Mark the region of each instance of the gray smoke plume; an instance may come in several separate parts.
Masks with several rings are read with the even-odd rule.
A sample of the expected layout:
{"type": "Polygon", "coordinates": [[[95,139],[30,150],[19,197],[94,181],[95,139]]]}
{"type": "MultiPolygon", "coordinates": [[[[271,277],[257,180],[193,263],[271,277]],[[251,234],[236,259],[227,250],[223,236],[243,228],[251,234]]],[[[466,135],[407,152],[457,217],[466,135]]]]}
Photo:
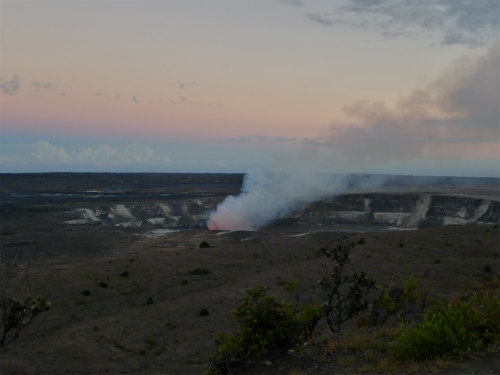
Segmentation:
{"type": "Polygon", "coordinates": [[[292,211],[325,197],[334,195],[344,190],[346,183],[345,177],[340,175],[333,175],[306,173],[262,173],[258,174],[249,174],[245,175],[240,195],[227,197],[210,216],[206,226],[211,230],[256,230],[263,226],[286,216],[292,211]]]}
{"type": "Polygon", "coordinates": [[[435,176],[390,175],[376,174],[332,174],[310,173],[255,173],[245,175],[240,195],[236,196],[228,196],[209,217],[207,224],[208,230],[240,230],[253,231],[287,216],[294,210],[303,209],[313,202],[345,193],[354,193],[384,191],[388,192],[417,191],[439,191],[444,187],[448,189],[452,187],[462,188],[476,186],[481,180],[480,184],[498,184],[498,179],[490,178],[479,178],[435,176]]]}

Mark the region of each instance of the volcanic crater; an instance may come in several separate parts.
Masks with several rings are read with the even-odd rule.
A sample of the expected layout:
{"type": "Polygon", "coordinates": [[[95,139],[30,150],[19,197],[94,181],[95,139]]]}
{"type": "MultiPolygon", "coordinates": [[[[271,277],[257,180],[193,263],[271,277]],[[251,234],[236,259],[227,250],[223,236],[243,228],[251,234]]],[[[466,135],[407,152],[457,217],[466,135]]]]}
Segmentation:
{"type": "MultiPolygon", "coordinates": [[[[268,286],[273,294],[283,297],[283,282],[298,278],[313,298],[319,298],[318,282],[325,259],[318,250],[330,246],[345,235],[358,245],[352,251],[351,270],[364,271],[381,286],[401,286],[412,272],[429,291],[448,296],[470,289],[477,283],[499,273],[499,179],[484,179],[389,177],[375,189],[352,189],[291,210],[274,222],[255,231],[208,231],[206,224],[210,213],[229,195],[238,196],[244,176],[217,174],[2,174],[0,178],[0,242],[3,267],[17,255],[23,255],[24,263],[16,281],[16,297],[43,296],[52,302],[52,308],[36,317],[15,341],[0,350],[0,373],[201,373],[205,371],[208,356],[217,349],[214,340],[218,332],[229,332],[237,327],[230,313],[238,304],[246,289],[260,284],[268,286]],[[203,241],[210,245],[206,248],[199,248],[203,241]]],[[[334,358],[329,361],[318,361],[282,353],[274,357],[255,361],[237,371],[252,373],[358,373],[363,365],[359,358],[344,366],[334,358]]],[[[438,373],[498,373],[499,352],[481,354],[477,359],[453,360],[443,369],[431,369],[438,373]]],[[[346,328],[352,334],[361,333],[351,321],[346,328]]],[[[318,338],[329,333],[321,324],[317,331],[318,338]]],[[[431,372],[423,366],[420,372],[431,372]]]]}

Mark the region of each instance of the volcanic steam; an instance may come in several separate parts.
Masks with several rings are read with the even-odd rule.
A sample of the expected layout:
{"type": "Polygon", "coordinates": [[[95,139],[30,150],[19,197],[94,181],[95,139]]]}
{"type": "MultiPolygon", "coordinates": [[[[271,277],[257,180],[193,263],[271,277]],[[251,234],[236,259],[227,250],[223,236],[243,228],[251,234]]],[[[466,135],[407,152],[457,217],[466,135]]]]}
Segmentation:
{"type": "Polygon", "coordinates": [[[252,231],[283,217],[295,209],[303,207],[312,202],[338,193],[343,185],[343,179],[338,176],[329,175],[300,173],[294,174],[280,174],[262,173],[260,174],[249,174],[245,175],[240,195],[236,196],[228,196],[209,217],[207,224],[208,230],[243,230],[252,231]]]}

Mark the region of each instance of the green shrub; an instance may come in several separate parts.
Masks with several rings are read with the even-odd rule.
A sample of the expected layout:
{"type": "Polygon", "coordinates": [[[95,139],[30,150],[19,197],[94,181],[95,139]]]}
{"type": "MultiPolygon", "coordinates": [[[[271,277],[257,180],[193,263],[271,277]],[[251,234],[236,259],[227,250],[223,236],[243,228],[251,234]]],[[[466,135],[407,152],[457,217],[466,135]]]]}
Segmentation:
{"type": "Polygon", "coordinates": [[[87,289],[85,290],[81,293],[85,296],[89,296],[91,294],[90,290],[87,289]]]}
{"type": "Polygon", "coordinates": [[[243,336],[247,338],[247,343],[251,344],[252,351],[258,355],[264,354],[271,347],[285,347],[292,344],[300,339],[306,331],[304,324],[305,322],[300,319],[296,319],[291,305],[287,303],[278,301],[274,296],[267,295],[265,286],[258,286],[247,290],[247,294],[238,307],[233,313],[241,327],[243,336]]]}
{"type": "Polygon", "coordinates": [[[206,275],[211,273],[208,269],[204,268],[196,268],[190,272],[190,275],[206,275]]]}
{"type": "Polygon", "coordinates": [[[476,294],[475,299],[476,305],[481,307],[477,310],[482,312],[479,316],[480,322],[483,329],[483,335],[487,343],[495,345],[500,344],[500,299],[498,287],[498,277],[495,279],[497,282],[493,289],[488,290],[484,290],[481,292],[476,294]]]}
{"type": "Polygon", "coordinates": [[[254,288],[249,289],[237,308],[230,313],[237,318],[240,328],[239,333],[226,334],[220,333],[216,339],[218,351],[210,357],[210,363],[208,369],[209,373],[227,373],[232,365],[240,363],[251,355],[258,357],[264,355],[270,348],[286,348],[302,342],[312,331],[316,325],[321,315],[321,308],[316,305],[300,305],[296,310],[292,304],[285,302],[279,301],[273,296],[267,294],[267,288],[259,285],[254,288]]]}
{"type": "Polygon", "coordinates": [[[35,317],[42,312],[50,309],[51,303],[44,298],[39,297],[35,298],[29,297],[23,300],[19,300],[11,298],[2,298],[0,309],[1,318],[0,343],[0,347],[5,345],[17,339],[21,330],[32,322],[35,317]]]}
{"type": "Polygon", "coordinates": [[[98,283],[99,287],[103,288],[107,288],[108,287],[108,283],[103,281],[102,280],[99,284],[98,283]]]}
{"type": "Polygon", "coordinates": [[[199,246],[199,248],[210,248],[210,246],[208,242],[206,241],[202,241],[199,246]]]}
{"type": "Polygon", "coordinates": [[[362,237],[358,240],[357,244],[360,245],[364,245],[366,243],[364,238],[362,237]]]}
{"type": "Polygon", "coordinates": [[[209,313],[208,309],[204,308],[199,311],[199,316],[203,316],[202,317],[210,315],[209,314],[209,313]]]}
{"type": "Polygon", "coordinates": [[[389,291],[386,287],[383,294],[379,299],[378,302],[381,307],[383,307],[388,315],[395,313],[399,308],[400,307],[398,303],[390,296],[389,291]]]}
{"type": "Polygon", "coordinates": [[[465,352],[474,351],[480,348],[483,344],[481,337],[477,332],[479,321],[467,302],[460,302],[456,307],[449,304],[445,307],[441,307],[438,311],[433,311],[426,314],[424,322],[414,328],[410,328],[405,324],[400,339],[402,346],[399,350],[399,357],[411,357],[419,360],[423,360],[434,357],[439,357],[452,354],[456,355],[465,352]]]}
{"type": "Polygon", "coordinates": [[[208,359],[210,360],[207,371],[210,374],[225,374],[229,372],[231,366],[240,364],[242,362],[250,356],[250,349],[245,346],[243,335],[235,333],[228,334],[219,332],[215,340],[215,342],[219,350],[208,359]]]}
{"type": "Polygon", "coordinates": [[[120,276],[125,278],[128,277],[129,274],[127,270],[123,271],[120,275],[120,276]]]}
{"type": "Polygon", "coordinates": [[[298,280],[291,280],[291,281],[281,284],[284,288],[285,292],[290,296],[293,302],[292,303],[294,311],[294,315],[296,313],[304,297],[305,291],[304,289],[298,280]]]}
{"type": "Polygon", "coordinates": [[[441,300],[436,303],[426,312],[423,323],[413,328],[404,323],[400,338],[401,346],[394,352],[399,359],[410,358],[422,360],[438,357],[449,357],[458,356],[476,351],[488,344],[498,344],[500,333],[500,301],[496,293],[483,294],[476,295],[465,300],[447,301],[441,300]]]}
{"type": "Polygon", "coordinates": [[[418,287],[418,283],[416,279],[414,274],[412,273],[409,278],[405,281],[404,297],[407,304],[413,303],[417,302],[419,298],[418,287]]]}

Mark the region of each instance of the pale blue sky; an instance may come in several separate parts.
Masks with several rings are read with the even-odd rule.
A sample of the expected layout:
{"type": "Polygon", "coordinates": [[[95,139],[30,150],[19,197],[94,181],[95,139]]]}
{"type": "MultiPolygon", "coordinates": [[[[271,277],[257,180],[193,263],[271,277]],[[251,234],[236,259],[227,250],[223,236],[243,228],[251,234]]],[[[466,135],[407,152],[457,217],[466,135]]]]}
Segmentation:
{"type": "Polygon", "coordinates": [[[299,168],[330,172],[356,172],[490,176],[499,176],[499,55],[500,3],[496,0],[414,1],[406,0],[276,1],[271,0],[195,1],[17,1],[0,0],[0,172],[74,171],[242,172],[299,168]]]}

